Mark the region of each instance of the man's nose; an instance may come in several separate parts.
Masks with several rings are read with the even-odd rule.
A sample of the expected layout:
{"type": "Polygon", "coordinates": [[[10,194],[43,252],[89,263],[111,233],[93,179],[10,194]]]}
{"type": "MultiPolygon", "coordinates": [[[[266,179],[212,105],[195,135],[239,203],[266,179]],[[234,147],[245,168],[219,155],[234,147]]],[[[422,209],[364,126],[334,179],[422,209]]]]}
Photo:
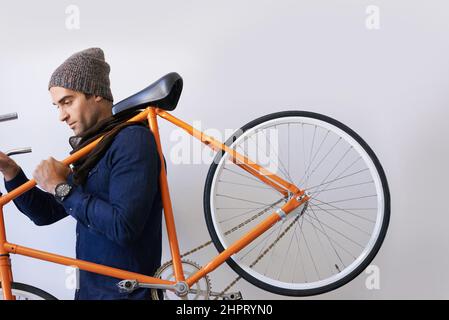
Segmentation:
{"type": "Polygon", "coordinates": [[[67,112],[65,112],[61,107],[60,109],[59,116],[59,120],[63,122],[65,122],[68,118],[69,116],[67,112]]]}

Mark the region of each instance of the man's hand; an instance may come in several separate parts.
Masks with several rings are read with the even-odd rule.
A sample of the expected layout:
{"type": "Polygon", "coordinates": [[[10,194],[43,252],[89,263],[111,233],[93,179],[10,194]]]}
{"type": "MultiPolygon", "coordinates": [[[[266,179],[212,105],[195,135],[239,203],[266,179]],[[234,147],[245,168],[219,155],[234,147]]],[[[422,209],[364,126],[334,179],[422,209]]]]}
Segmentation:
{"type": "Polygon", "coordinates": [[[68,166],[63,163],[58,161],[51,157],[49,159],[41,162],[33,172],[33,177],[38,185],[43,189],[49,193],[54,194],[56,186],[60,183],[67,181],[67,176],[70,174],[71,170],[68,166]]]}
{"type": "Polygon", "coordinates": [[[8,181],[12,180],[18,174],[20,170],[20,168],[12,159],[2,152],[0,150],[0,171],[4,176],[5,180],[8,181]]]}

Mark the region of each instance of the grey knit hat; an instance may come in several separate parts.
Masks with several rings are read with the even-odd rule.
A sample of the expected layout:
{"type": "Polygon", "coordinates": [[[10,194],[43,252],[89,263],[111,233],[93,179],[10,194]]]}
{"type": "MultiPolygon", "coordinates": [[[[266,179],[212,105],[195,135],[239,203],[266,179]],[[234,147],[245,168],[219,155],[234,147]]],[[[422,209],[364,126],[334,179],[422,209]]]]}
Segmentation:
{"type": "Polygon", "coordinates": [[[62,87],[87,94],[91,94],[100,96],[108,100],[113,101],[113,97],[110,88],[110,80],[109,78],[110,68],[109,64],[105,61],[104,53],[102,49],[98,48],[90,48],[85,50],[75,53],[62,63],[53,73],[48,85],[48,90],[52,87],[62,87]]]}

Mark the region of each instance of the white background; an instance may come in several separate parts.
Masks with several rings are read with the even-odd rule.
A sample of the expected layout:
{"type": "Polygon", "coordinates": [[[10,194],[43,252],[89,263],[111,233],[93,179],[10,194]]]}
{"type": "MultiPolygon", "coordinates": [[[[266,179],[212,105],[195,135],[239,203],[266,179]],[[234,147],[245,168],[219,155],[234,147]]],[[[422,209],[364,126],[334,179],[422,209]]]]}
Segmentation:
{"type": "MultiPolygon", "coordinates": [[[[94,46],[103,48],[111,68],[112,91],[117,102],[147,86],[168,72],[177,71],[184,78],[184,90],[174,115],[190,123],[201,120],[202,128],[236,129],[253,119],[268,113],[289,109],[314,111],[334,117],[358,132],[373,149],[381,161],[388,177],[392,198],[392,212],[389,230],[383,246],[373,263],[380,269],[380,290],[368,290],[365,284],[369,274],[363,273],[346,286],[315,298],[326,299],[444,299],[449,299],[449,211],[447,207],[449,172],[448,134],[449,72],[449,29],[447,1],[378,1],[374,0],[310,1],[128,1],[124,2],[102,1],[19,1],[0,4],[0,113],[19,112],[19,121],[2,123],[0,129],[0,150],[26,146],[33,147],[33,153],[15,157],[29,177],[39,161],[49,157],[64,159],[70,150],[67,140],[72,133],[63,123],[59,123],[47,90],[47,84],[52,71],[72,53],[94,46]],[[66,29],[66,9],[72,3],[80,8],[80,30],[66,29]],[[369,30],[366,26],[368,5],[379,6],[380,30],[369,30]]],[[[168,162],[169,179],[182,252],[209,240],[202,209],[202,193],[208,165],[176,165],[168,162]]],[[[5,206],[8,241],[74,257],[75,239],[75,220],[69,217],[51,226],[36,227],[12,205],[5,206]]],[[[65,267],[18,256],[13,256],[14,280],[38,286],[61,299],[72,299],[74,291],[66,288],[67,275],[65,267]]],[[[236,285],[246,299],[284,299],[251,286],[242,280],[236,285]]],[[[212,274],[212,288],[219,291],[236,276],[231,269],[224,265],[212,274]]],[[[165,154],[169,155],[171,124],[161,123],[165,154]]],[[[203,265],[216,253],[210,246],[202,255],[192,258],[203,265]]],[[[164,261],[169,257],[165,247],[164,261]]]]}

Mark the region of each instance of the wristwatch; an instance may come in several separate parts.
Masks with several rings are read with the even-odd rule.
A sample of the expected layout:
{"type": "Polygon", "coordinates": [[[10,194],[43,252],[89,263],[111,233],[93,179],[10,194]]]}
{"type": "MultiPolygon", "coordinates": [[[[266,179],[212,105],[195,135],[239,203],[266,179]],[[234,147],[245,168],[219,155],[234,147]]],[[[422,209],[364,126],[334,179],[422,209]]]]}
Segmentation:
{"type": "Polygon", "coordinates": [[[64,183],[59,183],[55,188],[55,198],[60,201],[62,202],[64,199],[64,198],[68,196],[72,188],[72,186],[66,182],[62,182],[64,183]]]}

